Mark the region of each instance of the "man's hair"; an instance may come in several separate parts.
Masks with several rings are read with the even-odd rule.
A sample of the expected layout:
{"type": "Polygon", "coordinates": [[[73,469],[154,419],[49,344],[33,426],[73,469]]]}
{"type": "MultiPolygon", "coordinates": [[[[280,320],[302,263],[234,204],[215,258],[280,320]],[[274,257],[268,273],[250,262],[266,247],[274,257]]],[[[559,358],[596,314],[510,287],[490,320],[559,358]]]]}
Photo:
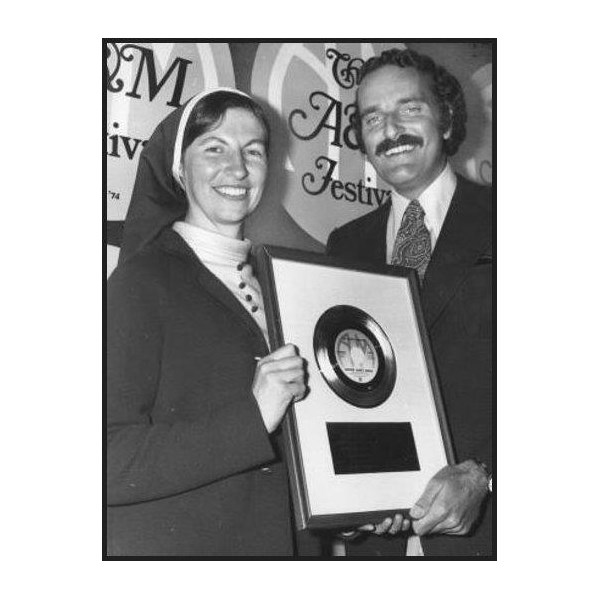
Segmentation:
{"type": "MultiPolygon", "coordinates": [[[[362,82],[367,75],[386,65],[392,65],[402,68],[412,67],[424,75],[428,81],[433,96],[440,112],[440,121],[439,126],[442,133],[450,130],[450,138],[443,140],[444,153],[448,156],[454,155],[465,138],[467,114],[462,88],[458,80],[443,67],[436,64],[430,57],[420,54],[413,50],[402,50],[395,48],[383,52],[378,56],[368,59],[362,67],[359,76],[359,82],[362,82]]],[[[356,104],[357,108],[350,121],[355,131],[360,151],[364,153],[365,149],[361,128],[361,119],[358,104],[358,87],[357,89],[356,104]]]]}
{"type": "Polygon", "coordinates": [[[227,110],[233,108],[241,108],[249,111],[260,121],[265,131],[266,138],[265,143],[267,154],[269,149],[270,129],[265,113],[261,106],[252,99],[229,91],[221,90],[210,94],[198,101],[190,115],[184,131],[182,146],[182,154],[196,138],[219,126],[227,110]]]}

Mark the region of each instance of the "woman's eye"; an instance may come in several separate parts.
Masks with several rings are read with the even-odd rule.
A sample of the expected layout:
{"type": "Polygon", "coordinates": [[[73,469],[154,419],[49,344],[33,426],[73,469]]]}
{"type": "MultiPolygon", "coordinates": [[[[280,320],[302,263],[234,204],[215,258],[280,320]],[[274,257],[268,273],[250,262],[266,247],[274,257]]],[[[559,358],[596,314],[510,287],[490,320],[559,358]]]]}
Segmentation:
{"type": "Polygon", "coordinates": [[[262,158],[264,155],[264,151],[260,149],[256,148],[252,148],[247,150],[247,154],[253,157],[258,158],[262,158]]]}
{"type": "Polygon", "coordinates": [[[212,154],[218,154],[222,153],[223,149],[221,147],[217,146],[209,146],[205,148],[205,152],[212,154]]]}

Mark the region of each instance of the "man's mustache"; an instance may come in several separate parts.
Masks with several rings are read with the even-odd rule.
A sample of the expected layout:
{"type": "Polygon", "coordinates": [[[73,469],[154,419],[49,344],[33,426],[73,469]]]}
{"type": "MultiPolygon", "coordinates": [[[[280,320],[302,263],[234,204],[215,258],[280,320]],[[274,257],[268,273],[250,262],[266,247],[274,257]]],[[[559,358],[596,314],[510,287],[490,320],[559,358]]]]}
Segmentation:
{"type": "Polygon", "coordinates": [[[424,140],[420,137],[409,134],[401,134],[398,138],[394,139],[387,138],[378,144],[375,150],[376,155],[380,155],[396,147],[404,145],[410,145],[423,146],[424,140]]]}

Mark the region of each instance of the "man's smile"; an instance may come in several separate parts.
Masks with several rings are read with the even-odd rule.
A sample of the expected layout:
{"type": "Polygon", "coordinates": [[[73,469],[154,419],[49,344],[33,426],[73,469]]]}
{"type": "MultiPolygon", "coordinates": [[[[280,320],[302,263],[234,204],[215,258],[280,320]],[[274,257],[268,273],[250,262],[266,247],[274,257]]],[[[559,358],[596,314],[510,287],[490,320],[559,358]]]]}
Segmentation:
{"type": "Polygon", "coordinates": [[[409,153],[415,150],[418,146],[423,146],[424,142],[423,138],[415,135],[407,134],[403,134],[394,139],[386,138],[378,144],[375,150],[375,154],[378,156],[384,155],[385,157],[389,157],[397,155],[401,155],[409,153]]]}
{"type": "Polygon", "coordinates": [[[395,155],[409,153],[415,150],[419,146],[412,144],[406,144],[402,145],[396,146],[392,148],[384,153],[385,156],[388,157],[395,155]]]}

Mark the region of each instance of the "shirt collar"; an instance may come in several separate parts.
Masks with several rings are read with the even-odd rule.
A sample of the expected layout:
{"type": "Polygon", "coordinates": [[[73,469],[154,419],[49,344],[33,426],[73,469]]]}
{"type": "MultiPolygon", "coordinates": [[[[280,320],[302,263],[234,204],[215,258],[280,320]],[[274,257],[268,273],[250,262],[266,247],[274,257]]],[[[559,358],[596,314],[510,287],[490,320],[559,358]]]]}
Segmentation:
{"type": "Polygon", "coordinates": [[[246,262],[251,246],[251,242],[246,239],[240,240],[228,237],[216,232],[205,229],[191,224],[184,221],[176,221],[172,227],[186,242],[194,251],[201,260],[217,264],[235,266],[241,262],[246,262]]]}
{"type": "MultiPolygon", "coordinates": [[[[418,200],[425,213],[425,225],[432,235],[432,240],[434,244],[439,235],[457,185],[457,179],[448,161],[439,176],[423,191],[418,200]]],[[[401,223],[406,208],[411,201],[392,189],[392,209],[394,221],[394,238],[401,223]]]]}

